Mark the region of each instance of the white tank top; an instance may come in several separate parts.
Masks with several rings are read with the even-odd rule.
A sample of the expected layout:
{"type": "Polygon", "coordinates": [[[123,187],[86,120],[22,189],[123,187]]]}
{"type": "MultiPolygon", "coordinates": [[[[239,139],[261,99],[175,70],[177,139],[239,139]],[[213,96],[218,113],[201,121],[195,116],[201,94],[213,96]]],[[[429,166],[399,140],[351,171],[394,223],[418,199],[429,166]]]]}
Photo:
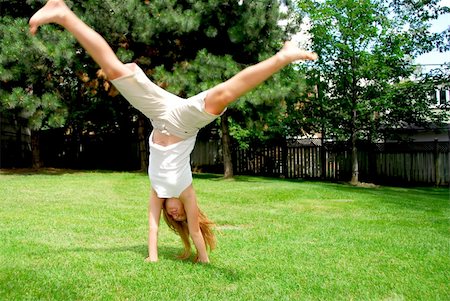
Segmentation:
{"type": "Polygon", "coordinates": [[[196,137],[195,135],[185,140],[167,146],[163,146],[153,143],[153,132],[152,132],[149,139],[150,152],[149,157],[149,167],[148,172],[152,187],[156,192],[159,198],[169,198],[174,197],[178,198],[183,191],[192,183],[192,175],[190,163],[190,155],[195,145],[196,137]]]}

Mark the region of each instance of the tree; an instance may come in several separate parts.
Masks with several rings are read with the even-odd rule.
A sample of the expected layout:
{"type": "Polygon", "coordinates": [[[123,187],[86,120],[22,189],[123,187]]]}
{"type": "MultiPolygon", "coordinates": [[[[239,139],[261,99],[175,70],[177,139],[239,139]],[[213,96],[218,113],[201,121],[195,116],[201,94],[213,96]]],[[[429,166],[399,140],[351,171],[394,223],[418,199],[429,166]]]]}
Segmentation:
{"type": "MultiPolygon", "coordinates": [[[[267,0],[265,1],[208,1],[198,2],[192,7],[199,12],[188,15],[192,16],[191,24],[199,24],[195,31],[184,33],[176,38],[178,48],[173,53],[181,53],[182,60],[174,64],[162,65],[156,69],[154,76],[157,82],[162,83],[166,89],[181,96],[192,95],[209,88],[229,78],[248,65],[253,64],[272,54],[280,48],[286,34],[279,26],[278,22],[283,15],[279,12],[279,1],[267,0]]],[[[229,108],[221,117],[221,128],[224,159],[224,177],[233,177],[233,172],[231,156],[231,135],[239,136],[243,133],[242,126],[233,126],[234,131],[230,129],[230,125],[240,125],[236,121],[236,116],[243,118],[243,123],[249,123],[250,117],[254,117],[256,108],[272,103],[271,108],[282,107],[282,99],[290,93],[288,87],[275,88],[275,81],[270,81],[261,88],[242,97],[239,102],[229,108]]],[[[172,11],[177,11],[181,5],[179,0],[172,11]]],[[[176,32],[185,27],[179,25],[173,28],[176,32]]],[[[297,82],[293,82],[288,85],[292,87],[297,82]]],[[[259,111],[261,116],[267,111],[259,111]]],[[[181,16],[175,20],[184,20],[181,16]]],[[[262,136],[259,130],[257,136],[262,136]]]]}
{"type": "MultiPolygon", "coordinates": [[[[279,49],[288,29],[281,29],[277,22],[285,15],[280,11],[280,2],[275,0],[253,1],[220,1],[212,0],[194,1],[190,0],[176,1],[108,1],[90,0],[81,2],[73,1],[68,4],[86,23],[102,34],[123,62],[137,62],[151,79],[161,86],[183,97],[195,94],[225,80],[247,66],[261,60],[279,49]]],[[[67,108],[58,125],[64,124],[74,136],[86,132],[130,132],[133,123],[137,120],[142,120],[141,115],[124,101],[111,101],[111,97],[117,93],[102,76],[98,67],[69,34],[57,26],[42,26],[37,38],[31,39],[27,34],[27,21],[33,11],[42,5],[41,1],[28,1],[2,2],[2,12],[12,16],[6,24],[13,26],[11,22],[21,22],[16,28],[22,35],[13,42],[16,48],[25,48],[30,61],[14,59],[7,50],[9,46],[2,48],[3,56],[7,60],[0,62],[7,74],[13,66],[19,66],[15,79],[4,77],[3,82],[8,87],[3,93],[10,95],[12,90],[28,82],[33,83],[33,95],[42,95],[46,92],[59,97],[51,103],[67,108]],[[37,89],[43,78],[46,84],[37,89]]],[[[224,148],[231,150],[228,134],[238,133],[255,113],[262,117],[268,111],[269,102],[286,97],[289,89],[269,83],[273,87],[277,87],[276,92],[264,88],[243,98],[235,108],[231,108],[222,117],[224,148]],[[233,131],[228,131],[227,121],[236,125],[233,131]]],[[[5,107],[21,109],[20,103],[9,97],[4,97],[11,100],[5,107]]],[[[283,101],[275,102],[276,111],[282,114],[284,107],[283,101]]],[[[227,176],[232,175],[231,160],[226,160],[227,176]]],[[[139,122],[138,136],[143,138],[143,123],[139,122]]],[[[45,122],[35,129],[45,129],[50,125],[45,122]]],[[[4,36],[13,29],[4,27],[4,36]]],[[[43,119],[49,118],[50,113],[44,112],[43,119]]],[[[264,126],[254,126],[254,133],[264,126]]]]}
{"type": "Polygon", "coordinates": [[[406,87],[404,83],[414,74],[415,68],[413,60],[417,55],[428,51],[445,42],[445,34],[431,34],[428,30],[431,21],[447,10],[438,6],[438,0],[422,2],[403,1],[351,0],[328,0],[326,1],[305,1],[298,4],[300,9],[299,15],[310,19],[312,40],[319,57],[314,77],[318,88],[318,98],[316,110],[320,112],[321,118],[316,119],[316,129],[338,138],[348,139],[352,148],[352,183],[358,183],[358,164],[356,143],[359,138],[371,140],[383,133],[380,126],[393,127],[403,122],[424,123],[432,121],[438,122],[438,118],[430,108],[428,99],[410,94],[412,100],[408,101],[403,97],[399,98],[399,92],[406,87]]]}
{"type": "MultiPolygon", "coordinates": [[[[275,0],[255,1],[186,1],[129,1],[125,3],[90,1],[74,8],[90,24],[104,36],[123,61],[133,61],[138,63],[157,84],[182,97],[186,97],[207,89],[229,78],[241,69],[262,59],[280,48],[285,33],[277,24],[282,15],[279,8],[280,2],[275,0]]],[[[231,177],[233,172],[231,156],[231,140],[229,136],[232,132],[227,129],[236,111],[231,108],[221,118],[222,139],[225,157],[224,161],[225,177],[231,177]]],[[[261,100],[260,94],[253,94],[252,98],[248,96],[239,104],[240,108],[245,107],[246,99],[256,103],[267,100],[261,100]]],[[[278,89],[278,98],[286,94],[286,89],[278,89]]],[[[271,96],[276,97],[277,93],[271,92],[271,96]]]]}
{"type": "Polygon", "coordinates": [[[23,18],[14,18],[4,15],[0,20],[0,37],[2,44],[0,51],[0,80],[1,84],[0,95],[0,110],[28,121],[26,125],[31,129],[32,151],[32,161],[33,167],[37,168],[41,165],[38,146],[39,140],[38,131],[43,128],[59,127],[64,124],[67,113],[67,109],[58,90],[60,86],[64,86],[65,82],[63,74],[65,70],[61,67],[72,59],[71,54],[65,51],[72,46],[73,42],[66,36],[56,42],[52,32],[45,30],[43,34],[50,40],[55,41],[50,48],[44,48],[37,40],[29,38],[27,30],[27,21],[23,18]],[[61,69],[51,68],[59,65],[61,69]]]}
{"type": "MultiPolygon", "coordinates": [[[[98,135],[121,132],[123,137],[129,137],[132,130],[135,113],[130,115],[130,107],[127,102],[111,101],[111,94],[115,94],[110,85],[104,78],[98,67],[69,33],[58,26],[44,26],[40,28],[38,36],[34,38],[28,34],[28,21],[33,12],[42,6],[42,1],[2,1],[0,4],[2,13],[0,29],[0,38],[2,38],[2,47],[0,51],[0,109],[10,116],[17,116],[26,121],[26,126],[32,130],[32,162],[34,168],[41,165],[39,141],[40,131],[63,126],[67,129],[61,132],[69,133],[74,145],[66,147],[80,153],[80,137],[86,133],[94,133],[98,135]]],[[[77,12],[84,11],[91,14],[80,14],[83,18],[95,16],[100,26],[104,23],[118,24],[113,22],[110,9],[101,10],[100,0],[81,3],[72,3],[73,7],[77,12]]],[[[118,55],[125,60],[130,56],[126,49],[117,45],[121,41],[113,33],[106,31],[106,35],[112,36],[112,46],[118,50],[118,55]]],[[[93,20],[89,20],[93,24],[97,23],[93,20]]]]}

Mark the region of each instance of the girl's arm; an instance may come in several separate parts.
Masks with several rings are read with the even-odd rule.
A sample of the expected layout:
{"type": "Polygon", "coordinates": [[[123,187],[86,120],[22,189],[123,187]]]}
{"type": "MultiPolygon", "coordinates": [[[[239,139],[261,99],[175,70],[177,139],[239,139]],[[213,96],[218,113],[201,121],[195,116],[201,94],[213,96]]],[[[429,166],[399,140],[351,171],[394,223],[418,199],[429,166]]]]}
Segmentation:
{"type": "Polygon", "coordinates": [[[192,185],[191,185],[180,195],[180,199],[183,203],[186,214],[188,225],[189,233],[192,239],[197,250],[198,262],[209,263],[209,260],[204,239],[200,229],[199,222],[199,211],[197,203],[196,195],[192,185]]]}
{"type": "Polygon", "coordinates": [[[148,208],[149,215],[149,225],[148,248],[148,257],[145,261],[154,262],[158,261],[157,239],[158,235],[158,229],[163,201],[163,199],[158,198],[156,193],[152,188],[149,204],[149,210],[148,208]]]}

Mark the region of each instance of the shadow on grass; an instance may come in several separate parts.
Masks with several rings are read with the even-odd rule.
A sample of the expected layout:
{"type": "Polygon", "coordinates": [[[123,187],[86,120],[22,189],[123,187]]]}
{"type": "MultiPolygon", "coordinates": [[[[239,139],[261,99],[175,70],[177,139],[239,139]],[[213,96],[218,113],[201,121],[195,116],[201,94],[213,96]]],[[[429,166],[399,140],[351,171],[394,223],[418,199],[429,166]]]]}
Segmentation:
{"type": "Polygon", "coordinates": [[[397,187],[383,186],[372,188],[357,187],[347,184],[331,184],[329,187],[337,191],[349,194],[357,193],[362,201],[366,195],[368,200],[377,200],[374,202],[370,201],[375,207],[382,203],[402,209],[413,210],[427,212],[440,212],[442,213],[449,208],[448,205],[450,198],[450,193],[448,189],[444,188],[420,187],[413,188],[411,187],[397,187]]]}
{"type": "MultiPolygon", "coordinates": [[[[116,247],[80,247],[64,249],[64,251],[69,252],[92,252],[96,253],[97,252],[114,253],[131,252],[135,253],[139,255],[144,259],[148,256],[147,249],[147,245],[143,244],[143,245],[118,246],[116,247]]],[[[165,246],[161,246],[158,248],[159,252],[159,257],[166,259],[179,260],[175,257],[182,251],[181,248],[177,248],[165,246]]]]}
{"type": "Polygon", "coordinates": [[[91,173],[102,173],[106,174],[111,173],[120,173],[124,172],[131,173],[135,173],[139,174],[140,173],[145,174],[146,172],[139,171],[135,171],[131,170],[132,171],[108,170],[83,170],[71,169],[49,168],[36,168],[38,169],[30,168],[6,168],[8,169],[2,168],[4,169],[0,169],[0,175],[22,175],[26,176],[39,175],[55,175],[55,176],[68,174],[91,173]]]}
{"type": "Polygon", "coordinates": [[[236,175],[231,178],[224,178],[223,175],[219,174],[201,173],[193,173],[193,178],[195,179],[210,180],[216,181],[239,182],[247,182],[251,183],[260,182],[265,182],[284,181],[300,183],[305,182],[304,180],[300,179],[287,179],[272,177],[267,177],[248,175],[236,175]]]}
{"type": "MultiPolygon", "coordinates": [[[[139,255],[144,260],[148,256],[147,249],[147,245],[143,244],[144,245],[117,246],[119,247],[81,247],[64,249],[64,251],[69,252],[76,252],[111,253],[132,252],[139,255]]],[[[181,254],[182,248],[177,248],[163,245],[158,247],[158,251],[159,259],[170,260],[179,263],[183,263],[189,265],[198,265],[193,261],[194,256],[193,254],[189,259],[183,260],[179,259],[177,256],[181,254]]],[[[238,281],[241,277],[238,271],[214,264],[214,261],[210,264],[201,264],[201,266],[208,270],[214,271],[214,275],[219,275],[224,277],[230,281],[238,281]]]]}
{"type": "Polygon", "coordinates": [[[409,198],[421,197],[427,200],[427,196],[429,197],[433,196],[444,199],[449,197],[449,190],[443,187],[442,188],[426,187],[397,187],[389,186],[367,187],[356,187],[346,183],[344,184],[336,184],[332,187],[338,190],[352,192],[364,193],[365,192],[369,194],[390,194],[398,196],[404,196],[406,200],[409,198]]]}
{"type": "Polygon", "coordinates": [[[225,180],[222,175],[217,174],[203,173],[193,173],[193,177],[197,179],[212,180],[225,180]]]}
{"type": "Polygon", "coordinates": [[[49,298],[52,300],[83,300],[85,299],[83,290],[73,284],[70,279],[61,279],[55,278],[51,272],[49,273],[44,272],[36,266],[22,267],[16,267],[2,268],[1,272],[0,293],[1,300],[22,300],[26,299],[31,300],[43,300],[49,298]]]}
{"type": "Polygon", "coordinates": [[[10,169],[0,169],[0,174],[7,175],[55,175],[72,174],[81,172],[83,171],[67,169],[49,168],[40,168],[36,169],[30,168],[12,168],[10,169]]]}

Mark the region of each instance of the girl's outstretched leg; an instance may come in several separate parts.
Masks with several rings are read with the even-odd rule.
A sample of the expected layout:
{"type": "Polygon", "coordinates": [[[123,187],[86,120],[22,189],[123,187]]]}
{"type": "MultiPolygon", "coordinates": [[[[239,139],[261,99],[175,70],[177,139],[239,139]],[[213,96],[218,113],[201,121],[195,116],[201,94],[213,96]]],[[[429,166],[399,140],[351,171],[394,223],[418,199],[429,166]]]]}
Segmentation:
{"type": "Polygon", "coordinates": [[[286,42],[284,46],[277,54],[261,62],[246,68],[228,80],[216,86],[209,91],[205,100],[205,108],[209,113],[217,115],[221,113],[228,105],[266,80],[275,73],[287,65],[298,60],[317,60],[317,54],[299,49],[293,42],[286,42]]]}
{"type": "Polygon", "coordinates": [[[33,15],[29,22],[31,34],[35,34],[39,26],[51,23],[55,23],[60,25],[73,34],[73,35],[94,60],[103,70],[110,80],[126,75],[130,74],[131,72],[117,57],[105,40],[96,32],[76,16],[64,2],[63,0],[49,0],[46,5],[33,15]]]}

